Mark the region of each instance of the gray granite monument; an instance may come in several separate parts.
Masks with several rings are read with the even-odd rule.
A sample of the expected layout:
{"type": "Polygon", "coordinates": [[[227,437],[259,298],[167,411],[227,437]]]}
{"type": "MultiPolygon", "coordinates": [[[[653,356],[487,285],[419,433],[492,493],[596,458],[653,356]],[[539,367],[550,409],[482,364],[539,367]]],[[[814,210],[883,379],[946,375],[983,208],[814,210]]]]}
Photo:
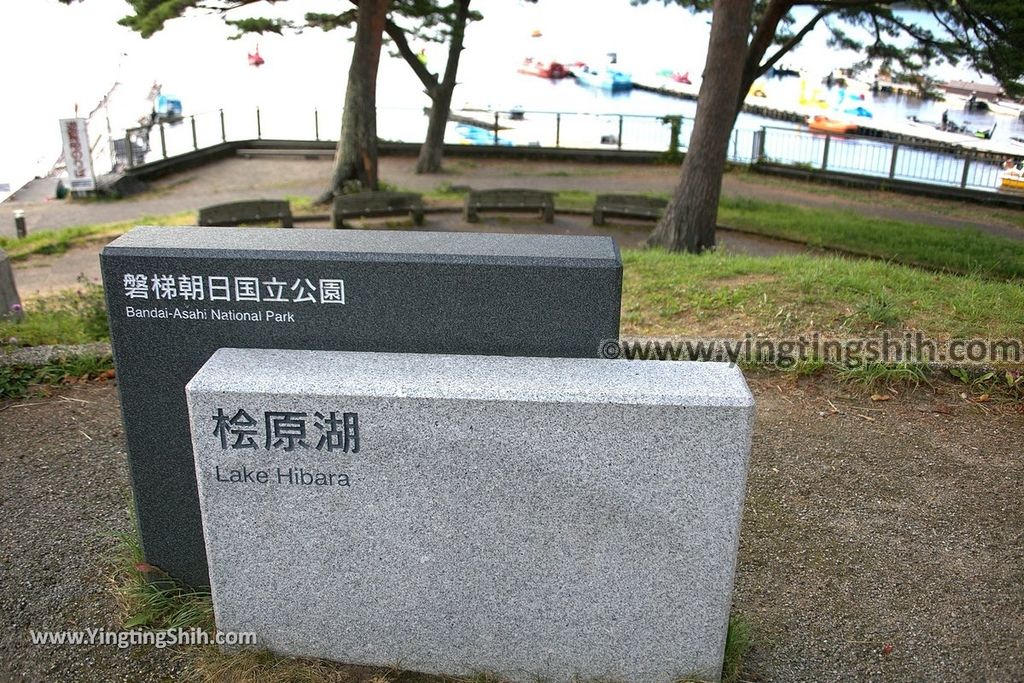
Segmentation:
{"type": "Polygon", "coordinates": [[[717,679],[722,666],[751,439],[754,403],[739,369],[723,364],[676,362],[223,349],[214,354],[187,386],[200,500],[218,629],[256,633],[260,645],[281,653],[455,675],[489,671],[515,681],[591,679],[668,683],[690,674],[717,679]]]}
{"type": "Polygon", "coordinates": [[[147,561],[188,584],[204,587],[208,580],[184,392],[185,384],[217,348],[225,347],[597,357],[600,340],[618,338],[622,263],[612,238],[415,232],[142,227],[105,246],[101,258],[139,528],[147,561]]]}

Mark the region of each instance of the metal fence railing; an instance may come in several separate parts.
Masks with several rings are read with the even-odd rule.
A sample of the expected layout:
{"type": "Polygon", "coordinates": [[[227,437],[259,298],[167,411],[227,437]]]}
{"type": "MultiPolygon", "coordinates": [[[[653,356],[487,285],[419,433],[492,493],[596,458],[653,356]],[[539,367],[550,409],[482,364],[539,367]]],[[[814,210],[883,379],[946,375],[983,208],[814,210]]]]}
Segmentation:
{"type": "MultiPolygon", "coordinates": [[[[1000,166],[991,158],[946,146],[899,142],[849,135],[825,134],[794,127],[765,126],[758,128],[737,127],[733,130],[728,153],[731,162],[746,164],[764,162],[943,186],[995,190],[999,185],[1000,166]]],[[[549,147],[664,152],[670,148],[672,132],[668,117],[628,114],[513,110],[455,110],[446,131],[447,144],[549,147]]],[[[340,129],[341,111],[336,109],[297,110],[284,105],[249,109],[225,109],[200,113],[128,130],[117,148],[122,153],[118,163],[126,168],[204,148],[223,142],[257,139],[336,140],[340,129]]],[[[418,143],[425,139],[427,120],[422,109],[382,108],[378,110],[378,136],[383,140],[418,143]]],[[[679,116],[678,150],[685,153],[693,128],[693,119],[679,116]]]]}
{"type": "Polygon", "coordinates": [[[900,142],[846,135],[830,135],[805,130],[763,127],[756,143],[757,150],[755,154],[757,161],[804,167],[834,172],[862,175],[927,184],[983,190],[997,190],[1002,166],[991,158],[964,150],[956,150],[947,146],[900,142]]]}

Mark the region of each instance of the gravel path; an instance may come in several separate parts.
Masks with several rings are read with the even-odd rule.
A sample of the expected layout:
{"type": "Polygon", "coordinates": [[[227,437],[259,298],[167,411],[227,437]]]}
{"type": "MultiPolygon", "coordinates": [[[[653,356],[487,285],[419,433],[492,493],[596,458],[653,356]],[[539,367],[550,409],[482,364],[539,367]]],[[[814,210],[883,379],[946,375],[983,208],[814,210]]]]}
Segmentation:
{"type": "MultiPolygon", "coordinates": [[[[1024,520],[1024,465],[1020,458],[1019,435],[1024,432],[1024,414],[990,404],[985,409],[961,400],[951,384],[876,403],[828,380],[802,380],[794,385],[773,374],[749,377],[758,407],[734,604],[752,625],[751,677],[768,681],[1024,681],[1024,545],[1020,542],[1024,520]]],[[[0,680],[106,681],[167,679],[181,675],[170,653],[149,648],[42,648],[29,646],[28,629],[117,628],[117,608],[104,581],[111,532],[125,529],[128,486],[116,391],[109,384],[61,388],[49,396],[0,405],[0,476],[4,480],[2,511],[8,523],[0,526],[0,613],[0,680]]]]}
{"type": "Polygon", "coordinates": [[[3,481],[0,512],[6,523],[0,525],[0,596],[0,681],[148,681],[173,679],[180,667],[166,650],[145,647],[121,648],[99,645],[59,646],[32,646],[29,630],[120,629],[120,615],[109,584],[107,567],[115,543],[113,534],[129,529],[127,465],[116,393],[113,387],[95,384],[0,406],[0,477],[3,481]]]}

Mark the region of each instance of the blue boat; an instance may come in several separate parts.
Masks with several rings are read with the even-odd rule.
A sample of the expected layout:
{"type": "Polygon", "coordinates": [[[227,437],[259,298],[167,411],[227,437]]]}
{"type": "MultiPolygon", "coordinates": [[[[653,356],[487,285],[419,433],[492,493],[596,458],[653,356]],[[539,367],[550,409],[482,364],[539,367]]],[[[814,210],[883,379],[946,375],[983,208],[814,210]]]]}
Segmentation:
{"type": "Polygon", "coordinates": [[[583,64],[575,66],[571,71],[578,83],[585,86],[599,88],[611,91],[629,90],[633,86],[630,73],[616,69],[611,66],[606,66],[600,69],[595,69],[583,64]]]}
{"type": "Polygon", "coordinates": [[[455,132],[459,137],[459,144],[484,145],[513,146],[512,142],[499,136],[496,144],[495,142],[493,130],[488,130],[480,127],[462,123],[455,126],[455,132]]]}
{"type": "Polygon", "coordinates": [[[178,120],[182,118],[182,104],[180,100],[172,96],[167,96],[162,94],[157,97],[154,108],[155,114],[158,120],[169,121],[178,120]]]}

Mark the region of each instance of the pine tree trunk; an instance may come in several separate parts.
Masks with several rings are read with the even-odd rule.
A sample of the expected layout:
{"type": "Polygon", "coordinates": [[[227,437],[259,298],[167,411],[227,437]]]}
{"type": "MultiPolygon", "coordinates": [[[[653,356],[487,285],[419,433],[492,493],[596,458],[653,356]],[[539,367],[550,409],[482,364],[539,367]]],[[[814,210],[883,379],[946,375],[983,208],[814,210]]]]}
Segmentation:
{"type": "Polygon", "coordinates": [[[456,82],[460,58],[463,50],[465,29],[469,14],[470,0],[456,0],[456,13],[452,27],[447,61],[442,82],[429,93],[432,101],[427,133],[417,161],[416,172],[421,174],[440,172],[442,165],[444,137],[450,112],[451,101],[456,82]]]}
{"type": "Polygon", "coordinates": [[[444,82],[436,90],[432,98],[432,105],[430,110],[428,127],[425,139],[420,149],[416,167],[416,173],[421,174],[437,173],[441,171],[443,155],[444,138],[447,126],[454,83],[447,87],[444,82]]]}
{"type": "Polygon", "coordinates": [[[707,58],[699,93],[694,128],[682,167],[678,186],[663,216],[648,240],[648,245],[697,253],[714,247],[718,205],[731,132],[738,113],[737,97],[743,78],[748,35],[750,30],[753,0],[715,0],[707,58]]]}
{"type": "Polygon", "coordinates": [[[330,184],[316,203],[326,203],[344,192],[345,184],[355,180],[361,190],[376,190],[378,186],[378,159],[375,98],[377,73],[385,23],[391,0],[361,0],[358,6],[353,54],[348,77],[341,131],[335,157],[335,164],[330,184]]]}

